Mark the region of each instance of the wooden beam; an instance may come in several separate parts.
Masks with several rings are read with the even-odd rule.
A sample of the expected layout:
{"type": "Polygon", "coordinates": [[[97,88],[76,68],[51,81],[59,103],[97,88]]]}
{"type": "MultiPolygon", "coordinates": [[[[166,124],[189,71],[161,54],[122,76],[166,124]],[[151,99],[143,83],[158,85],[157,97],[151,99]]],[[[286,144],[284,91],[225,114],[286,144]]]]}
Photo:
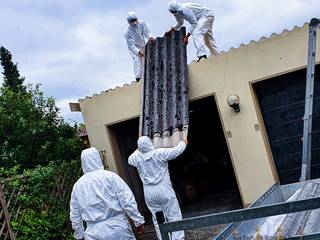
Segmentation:
{"type": "Polygon", "coordinates": [[[3,192],[3,188],[1,182],[0,184],[0,203],[3,210],[5,221],[6,226],[7,224],[7,231],[11,240],[16,240],[15,235],[11,228],[10,223],[10,215],[6,204],[5,197],[3,192]]]}

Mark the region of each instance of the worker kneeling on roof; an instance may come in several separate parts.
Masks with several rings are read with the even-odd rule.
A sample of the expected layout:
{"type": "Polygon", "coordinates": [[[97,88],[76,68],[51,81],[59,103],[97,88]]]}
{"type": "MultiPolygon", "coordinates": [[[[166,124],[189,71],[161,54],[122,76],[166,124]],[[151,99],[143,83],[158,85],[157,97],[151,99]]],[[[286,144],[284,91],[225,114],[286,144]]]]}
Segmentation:
{"type": "Polygon", "coordinates": [[[211,9],[205,7],[195,3],[180,3],[176,1],[170,1],[168,5],[168,10],[175,16],[177,23],[172,30],[179,30],[183,26],[184,20],[188,21],[191,25],[185,38],[183,43],[188,44],[188,40],[191,35],[193,35],[194,44],[197,50],[198,62],[202,58],[207,58],[205,48],[206,45],[208,47],[212,55],[218,55],[217,49],[213,35],[212,28],[214,19],[214,15],[211,9]]]}
{"type": "Polygon", "coordinates": [[[126,217],[126,213],[132,219],[137,227],[139,234],[143,232],[144,219],[138,211],[135,199],[131,191],[125,182],[116,174],[112,172],[104,170],[103,164],[98,151],[94,148],[90,148],[83,151],[81,155],[82,168],[84,175],[74,184],[71,196],[70,207],[70,219],[72,223],[72,228],[75,230],[74,235],[76,239],[97,240],[134,240],[135,238],[130,225],[126,217]],[[86,230],[84,230],[83,221],[86,221],[86,230]]]}
{"type": "MultiPolygon", "coordinates": [[[[172,187],[168,167],[168,161],[176,158],[183,153],[186,148],[187,141],[181,141],[175,148],[163,148],[155,149],[149,137],[143,136],[138,139],[138,148],[129,158],[129,164],[136,167],[140,177],[143,183],[145,199],[147,205],[152,214],[153,221],[156,231],[158,239],[161,239],[159,228],[156,218],[156,212],[163,211],[165,218],[171,221],[181,220],[182,218],[181,210],[175,193],[172,187]]],[[[182,231],[172,233],[172,240],[180,240],[184,239],[184,232],[182,231]]]]}
{"type": "Polygon", "coordinates": [[[130,53],[133,59],[134,67],[134,72],[136,80],[138,81],[141,79],[143,72],[143,64],[144,50],[146,42],[145,40],[155,40],[150,36],[150,32],[147,26],[143,20],[138,19],[135,13],[135,12],[132,11],[128,13],[127,20],[129,25],[125,35],[130,53]]]}

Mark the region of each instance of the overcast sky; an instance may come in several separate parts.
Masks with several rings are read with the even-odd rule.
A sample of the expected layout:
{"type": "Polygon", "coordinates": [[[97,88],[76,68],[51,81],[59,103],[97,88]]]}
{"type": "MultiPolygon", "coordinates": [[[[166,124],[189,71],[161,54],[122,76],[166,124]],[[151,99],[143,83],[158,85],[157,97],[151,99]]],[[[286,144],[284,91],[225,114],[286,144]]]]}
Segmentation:
{"type": "MultiPolygon", "coordinates": [[[[167,10],[167,0],[0,0],[0,44],[11,51],[18,65],[21,75],[25,77],[27,83],[40,83],[46,95],[55,97],[62,114],[67,121],[83,121],[80,113],[71,113],[68,106],[68,102],[75,102],[79,99],[133,81],[132,60],[127,50],[127,46],[123,34],[127,26],[126,17],[128,11],[134,10],[140,18],[145,20],[154,36],[160,36],[174,24],[174,19],[167,10]]],[[[242,43],[246,44],[251,40],[257,40],[262,36],[270,36],[273,32],[280,33],[284,28],[291,29],[296,25],[300,26],[314,17],[320,17],[320,0],[193,0],[208,7],[212,8],[215,14],[214,33],[219,50],[227,50],[231,47],[237,47],[242,43]]],[[[189,62],[196,57],[192,41],[188,48],[188,54],[189,62]]]]}

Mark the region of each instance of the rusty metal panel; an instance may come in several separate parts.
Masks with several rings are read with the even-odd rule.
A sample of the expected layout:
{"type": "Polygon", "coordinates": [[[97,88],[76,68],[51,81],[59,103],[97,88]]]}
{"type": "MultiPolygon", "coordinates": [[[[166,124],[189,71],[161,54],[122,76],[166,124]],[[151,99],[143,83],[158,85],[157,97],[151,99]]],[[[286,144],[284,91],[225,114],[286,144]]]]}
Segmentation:
{"type": "Polygon", "coordinates": [[[140,124],[140,128],[143,136],[148,136],[153,139],[156,137],[162,139],[170,137],[177,132],[181,132],[188,128],[189,122],[188,99],[188,85],[187,56],[186,45],[182,43],[186,32],[185,27],[179,31],[174,31],[170,34],[163,37],[158,38],[153,42],[148,42],[145,51],[145,65],[143,89],[142,118],[140,124]]]}

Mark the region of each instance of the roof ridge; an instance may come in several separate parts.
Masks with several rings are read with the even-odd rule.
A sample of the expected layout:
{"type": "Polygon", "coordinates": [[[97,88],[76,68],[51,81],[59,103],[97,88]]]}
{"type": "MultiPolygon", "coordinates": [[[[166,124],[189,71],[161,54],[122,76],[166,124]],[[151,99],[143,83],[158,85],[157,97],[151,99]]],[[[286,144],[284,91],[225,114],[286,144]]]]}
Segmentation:
{"type": "Polygon", "coordinates": [[[94,97],[99,96],[110,92],[117,91],[115,90],[126,88],[138,83],[137,81],[133,81],[130,83],[125,83],[121,86],[118,86],[118,85],[112,88],[110,88],[104,91],[101,91],[98,95],[97,93],[93,94],[91,95],[93,96],[85,96],[85,98],[83,99],[78,99],[81,100],[90,99],[94,97]]]}
{"type": "MultiPolygon", "coordinates": [[[[309,24],[309,22],[302,23],[304,24],[294,26],[290,29],[285,28],[279,33],[274,32],[269,35],[268,37],[266,36],[262,36],[257,40],[250,40],[247,44],[243,43],[241,43],[238,47],[234,47],[232,46],[226,51],[220,51],[216,57],[222,55],[227,55],[230,53],[239,49],[244,49],[249,47],[253,45],[254,44],[258,44],[261,42],[273,39],[277,37],[281,37],[285,34],[292,32],[297,29],[303,28],[307,24],[309,24]]],[[[139,84],[135,81],[130,82],[132,83],[125,83],[121,86],[116,86],[112,88],[100,92],[100,94],[94,94],[90,97],[91,96],[87,96],[83,99],[78,99],[81,100],[90,99],[94,97],[118,90],[124,88],[129,87],[135,84],[139,84]]],[[[195,61],[197,60],[193,60],[187,65],[189,66],[197,64],[201,64],[205,62],[209,61],[213,59],[213,56],[211,56],[207,59],[203,59],[199,62],[195,61]]]]}
{"type": "MultiPolygon", "coordinates": [[[[280,37],[284,35],[285,34],[292,32],[297,29],[299,29],[305,27],[305,25],[309,24],[309,22],[306,22],[300,25],[296,25],[294,26],[290,29],[285,28],[279,33],[274,32],[272,33],[268,36],[262,36],[257,40],[250,40],[247,44],[243,43],[241,43],[238,47],[234,47],[232,46],[226,51],[220,51],[217,56],[224,55],[226,55],[231,52],[235,51],[239,49],[243,49],[251,46],[254,44],[258,44],[261,42],[276,38],[276,37],[280,37]]],[[[203,62],[211,60],[213,57],[214,56],[210,56],[208,59],[204,59],[199,62],[198,62],[195,60],[194,60],[188,65],[190,66],[195,64],[199,64],[203,62]]]]}

